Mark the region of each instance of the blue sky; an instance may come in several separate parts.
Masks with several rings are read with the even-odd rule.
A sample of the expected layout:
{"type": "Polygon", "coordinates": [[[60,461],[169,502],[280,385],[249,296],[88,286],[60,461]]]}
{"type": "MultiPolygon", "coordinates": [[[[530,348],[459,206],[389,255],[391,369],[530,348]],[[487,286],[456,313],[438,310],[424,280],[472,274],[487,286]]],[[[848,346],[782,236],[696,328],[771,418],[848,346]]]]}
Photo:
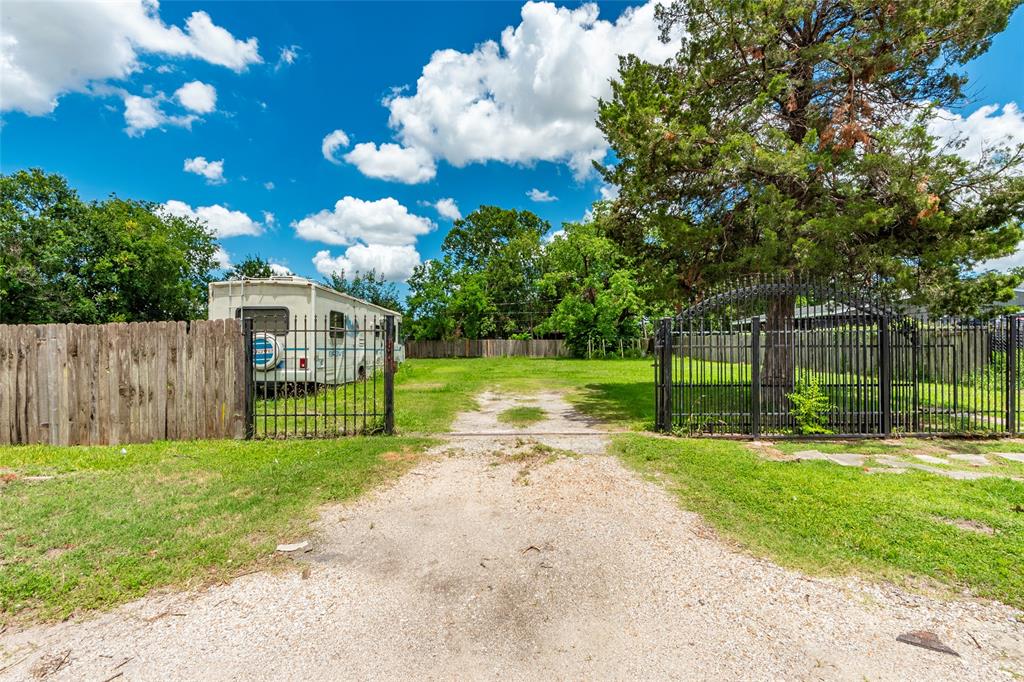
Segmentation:
{"type": "MultiPolygon", "coordinates": [[[[593,103],[613,69],[615,51],[641,51],[654,58],[673,51],[657,42],[649,5],[525,5],[519,2],[315,3],[236,2],[103,5],[7,2],[2,5],[5,60],[14,66],[0,90],[3,120],[0,166],[3,172],[34,166],[65,175],[86,199],[116,194],[156,202],[211,218],[232,261],[256,253],[303,276],[318,277],[333,267],[376,265],[400,281],[416,261],[435,257],[451,222],[452,211],[438,212],[436,201],[449,197],[464,216],[482,203],[533,210],[558,228],[562,221],[578,220],[602,191],[602,182],[585,168],[605,152],[593,126],[593,103]],[[326,159],[324,137],[340,129],[343,142],[326,159]],[[534,188],[558,200],[533,201],[527,195],[534,188]]],[[[971,101],[948,128],[980,139],[997,132],[1024,139],[1020,110],[981,107],[1024,102],[1024,11],[1019,11],[987,54],[969,66],[971,101]]]]}

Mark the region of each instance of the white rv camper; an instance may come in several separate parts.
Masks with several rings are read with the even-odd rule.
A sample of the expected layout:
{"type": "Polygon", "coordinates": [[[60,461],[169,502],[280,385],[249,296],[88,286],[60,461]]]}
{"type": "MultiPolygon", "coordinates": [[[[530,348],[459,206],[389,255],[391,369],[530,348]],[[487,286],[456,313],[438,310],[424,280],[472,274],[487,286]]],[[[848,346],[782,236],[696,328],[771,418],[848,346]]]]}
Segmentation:
{"type": "Polygon", "coordinates": [[[384,366],[386,317],[395,316],[395,362],[404,361],[404,347],[399,342],[402,317],[398,313],[296,276],[275,277],[213,282],[209,284],[209,319],[253,319],[255,381],[263,383],[343,384],[368,377],[384,366]]]}

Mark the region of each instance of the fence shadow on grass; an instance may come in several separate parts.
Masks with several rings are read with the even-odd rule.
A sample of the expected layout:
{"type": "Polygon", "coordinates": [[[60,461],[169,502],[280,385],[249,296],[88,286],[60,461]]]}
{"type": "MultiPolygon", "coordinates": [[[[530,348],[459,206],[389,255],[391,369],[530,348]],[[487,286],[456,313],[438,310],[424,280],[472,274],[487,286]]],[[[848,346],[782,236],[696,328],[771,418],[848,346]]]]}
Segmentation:
{"type": "Polygon", "coordinates": [[[607,423],[634,426],[653,427],[654,419],[653,384],[649,381],[620,383],[590,383],[583,386],[574,401],[577,407],[586,414],[607,423]]]}

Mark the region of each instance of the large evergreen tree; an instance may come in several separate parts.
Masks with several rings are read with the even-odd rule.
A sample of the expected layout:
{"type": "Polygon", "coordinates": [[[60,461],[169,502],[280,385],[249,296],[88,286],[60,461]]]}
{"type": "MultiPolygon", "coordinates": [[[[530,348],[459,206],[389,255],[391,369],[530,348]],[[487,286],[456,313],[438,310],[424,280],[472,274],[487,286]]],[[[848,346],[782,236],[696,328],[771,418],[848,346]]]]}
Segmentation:
{"type": "MultiPolygon", "coordinates": [[[[660,298],[682,305],[713,285],[749,273],[786,273],[841,278],[853,283],[879,282],[939,311],[970,312],[989,300],[1008,299],[1018,274],[978,273],[986,260],[1011,253],[1021,239],[1024,190],[1021,149],[992,148],[979,159],[966,160],[928,134],[925,124],[939,109],[964,103],[963,64],[984,52],[1021,0],[678,0],[659,12],[664,39],[683,35],[676,59],[659,66],[624,57],[611,99],[600,103],[599,122],[615,153],[616,165],[602,170],[607,180],[621,188],[615,207],[615,237],[639,262],[660,298]]],[[[792,313],[794,299],[780,301],[773,318],[792,313]]]]}

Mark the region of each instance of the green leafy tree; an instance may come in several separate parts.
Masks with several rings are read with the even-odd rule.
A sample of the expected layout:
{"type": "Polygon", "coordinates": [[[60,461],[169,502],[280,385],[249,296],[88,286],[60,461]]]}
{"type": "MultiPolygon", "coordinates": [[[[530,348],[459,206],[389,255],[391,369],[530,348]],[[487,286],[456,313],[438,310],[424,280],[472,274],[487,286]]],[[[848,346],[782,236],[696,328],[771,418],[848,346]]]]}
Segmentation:
{"type": "Polygon", "coordinates": [[[251,255],[229,269],[225,274],[225,279],[230,280],[239,280],[249,278],[268,278],[274,276],[274,272],[269,262],[257,255],[251,255]]]}
{"type": "Polygon", "coordinates": [[[198,221],[164,214],[157,205],[112,197],[104,201],[83,202],[62,176],[35,169],[0,176],[0,323],[101,322],[188,319],[205,316],[209,272],[213,266],[216,244],[210,231],[198,221]]]}
{"type": "MultiPolygon", "coordinates": [[[[879,281],[940,312],[969,312],[994,299],[1007,300],[1020,275],[976,272],[986,260],[1011,253],[1022,237],[1020,223],[1024,202],[1021,149],[992,148],[976,160],[966,160],[928,134],[925,125],[938,108],[962,104],[965,80],[960,67],[986,50],[1020,0],[979,0],[974,2],[831,0],[679,0],[659,10],[664,39],[684,35],[677,57],[664,65],[647,64],[632,56],[623,59],[611,99],[600,103],[599,122],[617,158],[617,165],[602,170],[606,179],[621,189],[615,208],[618,240],[636,257],[660,296],[681,306],[713,285],[747,273],[789,273],[842,278],[854,283],[879,281]]],[[[768,322],[793,311],[792,299],[781,301],[768,322]]]]}
{"type": "Polygon", "coordinates": [[[492,206],[482,206],[454,224],[442,244],[442,258],[419,265],[409,280],[410,292],[408,303],[412,322],[409,327],[412,337],[427,339],[460,337],[473,338],[528,336],[547,315],[546,305],[540,294],[538,283],[543,270],[543,237],[551,225],[529,211],[507,210],[492,206]]]}
{"type": "MultiPolygon", "coordinates": [[[[536,284],[542,272],[542,240],[551,225],[529,211],[508,210],[493,206],[483,206],[456,222],[441,245],[444,256],[462,277],[476,277],[483,297],[489,304],[478,307],[481,314],[485,312],[493,318],[488,322],[481,321],[462,326],[463,330],[473,328],[491,330],[486,334],[501,337],[530,332],[534,323],[543,319],[542,305],[536,284]]],[[[474,297],[479,296],[469,283],[460,283],[471,288],[474,297]]]]}
{"type": "Polygon", "coordinates": [[[400,295],[396,284],[385,279],[383,275],[372,269],[364,273],[356,273],[352,278],[348,278],[344,270],[333,273],[323,280],[326,285],[336,290],[385,308],[402,313],[403,307],[400,295]]]}
{"type": "Polygon", "coordinates": [[[604,232],[608,217],[604,207],[598,204],[595,217],[588,222],[564,225],[564,234],[555,238],[546,249],[546,272],[540,282],[542,292],[552,300],[557,301],[551,314],[538,331],[563,335],[570,349],[577,355],[583,355],[591,344],[598,348],[603,343],[614,348],[620,340],[630,340],[640,336],[645,307],[643,291],[629,262],[618,247],[604,232]]]}
{"type": "Polygon", "coordinates": [[[410,293],[407,299],[407,308],[410,319],[406,324],[406,330],[410,337],[416,339],[448,339],[455,335],[455,323],[449,311],[455,269],[450,263],[443,260],[429,260],[415,268],[408,282],[410,293]]]}

